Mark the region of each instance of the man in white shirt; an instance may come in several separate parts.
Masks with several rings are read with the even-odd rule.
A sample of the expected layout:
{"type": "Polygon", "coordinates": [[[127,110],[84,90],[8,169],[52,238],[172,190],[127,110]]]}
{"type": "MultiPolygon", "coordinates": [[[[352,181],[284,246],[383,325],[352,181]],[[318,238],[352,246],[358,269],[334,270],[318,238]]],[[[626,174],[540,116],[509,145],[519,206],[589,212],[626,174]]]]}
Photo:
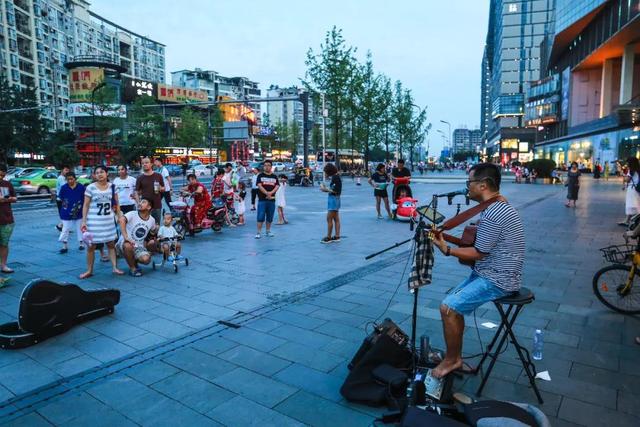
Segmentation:
{"type": "Polygon", "coordinates": [[[156,158],[154,161],[154,165],[157,172],[162,175],[164,182],[164,190],[162,195],[168,207],[170,207],[171,199],[171,195],[172,183],[169,171],[163,164],[161,158],[156,158]]]}
{"type": "Polygon", "coordinates": [[[121,211],[124,214],[135,210],[136,206],[136,200],[137,196],[135,191],[136,183],[136,179],[128,175],[127,169],[126,165],[119,165],[118,170],[119,176],[114,179],[113,184],[114,184],[116,193],[117,193],[121,211]]]}
{"type": "Polygon", "coordinates": [[[137,264],[149,264],[151,261],[151,251],[156,250],[156,244],[155,240],[146,240],[150,232],[157,232],[156,220],[151,215],[151,201],[144,199],[140,199],[138,211],[133,211],[129,212],[120,218],[120,223],[121,235],[116,245],[117,249],[124,257],[128,265],[130,270],[129,274],[134,277],[142,277],[142,273],[137,264]]]}

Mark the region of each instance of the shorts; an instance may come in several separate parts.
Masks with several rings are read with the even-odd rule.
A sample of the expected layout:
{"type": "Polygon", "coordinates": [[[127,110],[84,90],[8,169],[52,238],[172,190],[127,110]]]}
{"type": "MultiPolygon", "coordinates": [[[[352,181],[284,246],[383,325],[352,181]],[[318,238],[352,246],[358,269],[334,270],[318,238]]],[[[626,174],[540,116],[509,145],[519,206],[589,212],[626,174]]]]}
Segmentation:
{"type": "Polygon", "coordinates": [[[339,211],[341,205],[340,198],[339,196],[336,196],[332,194],[329,194],[328,197],[327,211],[339,211]]]}
{"type": "MultiPolygon", "coordinates": [[[[135,246],[134,251],[134,253],[135,259],[139,261],[143,256],[151,256],[150,252],[143,246],[135,246]]],[[[121,256],[124,256],[124,240],[119,240],[116,244],[116,248],[118,252],[121,256]]]]}
{"type": "Polygon", "coordinates": [[[477,308],[484,304],[514,293],[500,288],[487,279],[481,277],[474,272],[467,279],[452,290],[441,303],[461,315],[467,315],[473,312],[477,308]]]}
{"type": "Polygon", "coordinates": [[[374,189],[374,195],[375,197],[388,198],[388,194],[386,189],[374,189]]]}
{"type": "Polygon", "coordinates": [[[9,241],[13,231],[15,223],[11,223],[11,224],[0,225],[0,246],[8,247],[9,245],[9,241]]]}
{"type": "Polygon", "coordinates": [[[130,205],[120,205],[120,209],[123,215],[129,212],[137,210],[136,209],[136,205],[134,204],[130,205]]]}
{"type": "Polygon", "coordinates": [[[268,223],[272,223],[275,211],[275,200],[259,200],[257,208],[257,222],[265,222],[265,218],[268,223]]]}

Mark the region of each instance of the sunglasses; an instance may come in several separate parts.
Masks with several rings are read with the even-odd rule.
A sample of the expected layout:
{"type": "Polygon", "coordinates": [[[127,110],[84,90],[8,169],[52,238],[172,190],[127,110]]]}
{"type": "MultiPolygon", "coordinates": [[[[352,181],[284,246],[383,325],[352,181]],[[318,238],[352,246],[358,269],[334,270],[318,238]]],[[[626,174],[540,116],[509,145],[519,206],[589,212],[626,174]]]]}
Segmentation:
{"type": "Polygon", "coordinates": [[[466,183],[466,188],[468,189],[470,188],[470,184],[476,182],[490,181],[494,182],[494,179],[490,177],[486,177],[484,178],[473,180],[467,180],[466,183]]]}

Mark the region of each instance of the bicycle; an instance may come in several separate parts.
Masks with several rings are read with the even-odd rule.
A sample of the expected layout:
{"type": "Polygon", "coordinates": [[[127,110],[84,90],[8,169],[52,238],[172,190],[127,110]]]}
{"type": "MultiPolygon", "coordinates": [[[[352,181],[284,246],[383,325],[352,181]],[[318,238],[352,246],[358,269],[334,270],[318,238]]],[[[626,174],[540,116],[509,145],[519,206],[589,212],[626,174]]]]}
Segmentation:
{"type": "Polygon", "coordinates": [[[593,278],[593,291],[599,301],[609,308],[617,312],[625,314],[640,314],[640,239],[634,244],[614,245],[600,249],[606,261],[613,263],[596,272],[593,278]]]}

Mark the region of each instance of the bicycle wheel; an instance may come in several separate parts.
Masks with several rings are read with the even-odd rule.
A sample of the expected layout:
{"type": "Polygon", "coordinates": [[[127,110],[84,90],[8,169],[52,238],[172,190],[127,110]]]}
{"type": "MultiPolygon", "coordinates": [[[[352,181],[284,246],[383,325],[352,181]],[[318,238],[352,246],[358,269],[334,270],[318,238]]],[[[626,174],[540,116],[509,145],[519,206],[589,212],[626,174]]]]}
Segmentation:
{"type": "Polygon", "coordinates": [[[605,267],[600,270],[594,275],[593,282],[593,291],[597,298],[606,306],[614,311],[626,314],[640,314],[640,272],[636,271],[631,286],[627,288],[626,284],[632,266],[616,264],[605,267]]]}

